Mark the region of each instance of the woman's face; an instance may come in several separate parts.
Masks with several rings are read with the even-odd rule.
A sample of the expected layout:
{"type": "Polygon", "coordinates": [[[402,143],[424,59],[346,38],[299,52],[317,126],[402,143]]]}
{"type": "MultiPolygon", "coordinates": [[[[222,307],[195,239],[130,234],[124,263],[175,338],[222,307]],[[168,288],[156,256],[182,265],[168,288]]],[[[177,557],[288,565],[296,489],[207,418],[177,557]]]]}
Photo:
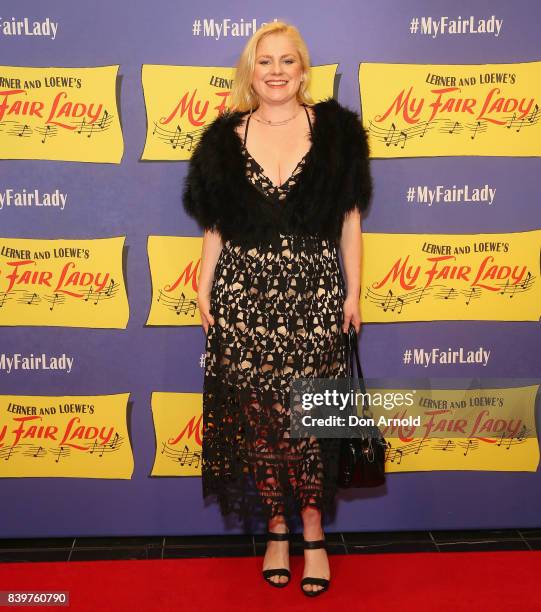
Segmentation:
{"type": "Polygon", "coordinates": [[[300,57],[297,50],[292,41],[286,34],[276,33],[265,36],[257,45],[255,66],[252,81],[252,86],[260,100],[273,104],[285,102],[296,96],[303,73],[300,57]]]}

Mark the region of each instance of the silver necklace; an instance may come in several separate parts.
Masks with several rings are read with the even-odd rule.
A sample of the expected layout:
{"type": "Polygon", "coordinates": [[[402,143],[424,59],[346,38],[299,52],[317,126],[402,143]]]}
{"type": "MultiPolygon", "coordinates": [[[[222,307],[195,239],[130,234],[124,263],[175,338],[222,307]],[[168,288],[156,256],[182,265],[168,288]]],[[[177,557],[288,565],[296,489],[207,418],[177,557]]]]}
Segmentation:
{"type": "Polygon", "coordinates": [[[276,122],[272,122],[272,121],[261,118],[259,118],[254,115],[252,115],[252,111],[250,111],[250,115],[257,121],[266,125],[272,126],[276,126],[283,125],[291,121],[299,114],[301,106],[299,106],[299,108],[296,112],[291,118],[284,120],[276,122]]]}

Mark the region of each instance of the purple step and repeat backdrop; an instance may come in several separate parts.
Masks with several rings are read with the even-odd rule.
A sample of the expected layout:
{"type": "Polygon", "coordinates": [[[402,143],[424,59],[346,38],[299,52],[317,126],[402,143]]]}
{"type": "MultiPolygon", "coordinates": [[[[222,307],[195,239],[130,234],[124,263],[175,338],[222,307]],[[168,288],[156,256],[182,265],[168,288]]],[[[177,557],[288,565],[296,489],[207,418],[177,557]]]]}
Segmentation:
{"type": "MultiPolygon", "coordinates": [[[[314,68],[314,97],[332,96],[362,114],[373,144],[374,200],[362,227],[368,236],[366,274],[381,275],[367,259],[385,243],[391,257],[407,248],[406,235],[433,235],[420,244],[441,244],[441,235],[480,234],[490,234],[527,267],[499,268],[484,281],[498,281],[505,304],[471,293],[475,315],[469,317],[464,300],[442,315],[439,303],[418,302],[420,310],[402,308],[398,294],[382,283],[379,296],[368,302],[360,344],[365,376],[450,381],[500,380],[499,386],[529,388],[541,375],[538,286],[541,215],[538,182],[541,171],[538,124],[541,5],[535,2],[396,1],[274,2],[265,6],[242,1],[182,3],[165,0],[147,3],[97,1],[84,7],[56,0],[45,3],[3,0],[0,10],[0,437],[1,537],[182,534],[217,534],[242,528],[222,519],[216,504],[202,503],[197,436],[203,376],[204,333],[194,313],[189,261],[197,262],[200,232],[181,207],[181,191],[191,148],[208,116],[193,100],[205,100],[214,86],[220,88],[209,112],[227,98],[231,70],[254,27],[278,18],[298,26],[309,47],[314,68]],[[462,74],[513,75],[493,82],[463,82],[456,95],[492,98],[466,125],[462,108],[449,108],[439,136],[421,141],[422,130],[433,129],[435,118],[425,113],[423,125],[407,122],[420,98],[457,82],[428,76],[462,74]],[[402,90],[405,107],[378,127],[374,118],[384,113],[402,90]],[[493,64],[469,73],[464,65],[493,64]],[[445,361],[434,349],[456,354],[445,361]],[[423,189],[437,190],[423,202],[423,189]],[[462,131],[462,140],[445,137],[462,131]],[[417,89],[408,98],[408,82],[417,89]],[[414,70],[425,63],[422,77],[414,70]],[[174,286],[185,291],[166,294],[174,286]]],[[[537,468],[537,441],[507,469],[499,458],[468,465],[409,464],[393,456],[385,487],[341,494],[332,531],[537,527],[541,513],[541,476],[537,468]]],[[[509,437],[508,457],[522,439],[509,437]]],[[[460,292],[446,277],[442,291],[460,292]]]]}

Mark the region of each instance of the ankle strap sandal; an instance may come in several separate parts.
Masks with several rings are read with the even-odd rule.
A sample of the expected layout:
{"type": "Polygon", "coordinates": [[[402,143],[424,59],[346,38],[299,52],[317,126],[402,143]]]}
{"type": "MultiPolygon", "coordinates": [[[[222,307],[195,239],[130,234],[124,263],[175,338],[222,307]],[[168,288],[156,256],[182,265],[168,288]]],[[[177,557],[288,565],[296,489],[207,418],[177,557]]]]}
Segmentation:
{"type": "MultiPolygon", "coordinates": [[[[328,590],[330,583],[330,579],[314,577],[309,577],[307,576],[301,580],[300,586],[304,595],[311,597],[317,596],[328,590]],[[320,586],[323,588],[316,590],[307,590],[303,587],[306,585],[311,585],[320,586]]],[[[327,548],[326,541],[323,539],[320,540],[310,541],[303,540],[303,545],[305,549],[310,549],[327,548]]]]}
{"type": "MultiPolygon", "coordinates": [[[[290,571],[285,568],[277,568],[271,569],[262,570],[263,577],[272,587],[282,588],[288,585],[291,577],[290,571]],[[270,579],[274,576],[286,576],[288,580],[284,582],[274,581],[270,579]]],[[[267,532],[267,540],[280,541],[288,541],[290,536],[289,532],[283,533],[267,532]]]]}

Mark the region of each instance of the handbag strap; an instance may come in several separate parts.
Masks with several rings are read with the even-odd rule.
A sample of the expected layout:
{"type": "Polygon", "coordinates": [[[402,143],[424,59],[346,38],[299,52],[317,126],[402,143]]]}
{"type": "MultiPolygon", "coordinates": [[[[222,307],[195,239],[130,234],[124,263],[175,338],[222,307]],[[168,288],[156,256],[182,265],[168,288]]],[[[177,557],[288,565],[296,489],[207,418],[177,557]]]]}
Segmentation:
{"type": "Polygon", "coordinates": [[[364,398],[367,393],[364,381],[360,360],[358,348],[358,337],[354,325],[351,323],[347,334],[348,338],[347,344],[348,350],[348,377],[353,379],[353,374],[356,368],[357,377],[360,389],[363,395],[362,404],[363,407],[362,412],[363,417],[370,416],[371,414],[368,407],[368,401],[364,398]]]}

